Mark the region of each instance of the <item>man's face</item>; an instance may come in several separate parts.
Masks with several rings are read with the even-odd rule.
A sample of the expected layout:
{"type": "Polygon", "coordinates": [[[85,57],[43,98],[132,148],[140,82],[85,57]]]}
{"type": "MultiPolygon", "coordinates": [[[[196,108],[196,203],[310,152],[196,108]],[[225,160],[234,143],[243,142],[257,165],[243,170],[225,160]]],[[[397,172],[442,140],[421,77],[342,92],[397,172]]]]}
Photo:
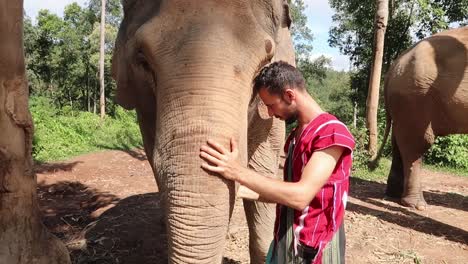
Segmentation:
{"type": "Polygon", "coordinates": [[[286,90],[282,96],[276,94],[272,94],[264,88],[259,89],[259,95],[261,99],[267,108],[269,116],[273,116],[280,119],[285,121],[289,124],[295,121],[297,117],[297,112],[294,105],[293,100],[286,90]]]}

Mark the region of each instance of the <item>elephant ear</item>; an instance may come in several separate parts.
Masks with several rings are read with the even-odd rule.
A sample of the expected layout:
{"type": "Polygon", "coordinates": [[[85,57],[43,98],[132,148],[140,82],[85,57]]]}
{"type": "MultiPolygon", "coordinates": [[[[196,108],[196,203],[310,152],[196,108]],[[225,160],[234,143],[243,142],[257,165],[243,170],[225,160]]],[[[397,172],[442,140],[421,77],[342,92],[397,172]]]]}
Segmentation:
{"type": "Polygon", "coordinates": [[[291,19],[289,4],[287,0],[283,0],[282,6],[283,8],[283,12],[281,21],[281,25],[283,28],[286,27],[289,29],[291,25],[292,21],[292,17],[291,19]]]}
{"type": "Polygon", "coordinates": [[[294,66],[296,65],[295,60],[295,54],[292,40],[290,31],[289,31],[292,21],[290,14],[290,10],[288,2],[289,1],[283,0],[282,10],[281,27],[278,28],[275,39],[276,44],[276,48],[275,53],[271,61],[284,61],[294,66]]]}
{"type": "Polygon", "coordinates": [[[258,114],[260,118],[265,120],[271,118],[269,115],[267,106],[266,106],[260,98],[258,95],[255,101],[257,102],[257,108],[258,114]]]}
{"type": "Polygon", "coordinates": [[[117,84],[116,97],[116,102],[123,107],[128,110],[136,108],[136,96],[131,90],[129,86],[129,69],[130,65],[125,51],[125,43],[122,39],[121,33],[122,27],[119,32],[115,46],[114,51],[112,62],[112,75],[115,80],[117,84]]]}
{"type": "Polygon", "coordinates": [[[269,116],[267,107],[266,106],[262,101],[258,95],[255,95],[251,100],[249,104],[249,109],[248,114],[249,112],[248,121],[249,119],[249,124],[251,124],[256,120],[266,120],[271,119],[273,118],[269,116]]]}
{"type": "Polygon", "coordinates": [[[128,14],[130,10],[132,10],[134,6],[138,1],[136,0],[123,0],[121,1],[123,8],[124,14],[128,14]]]}
{"type": "Polygon", "coordinates": [[[134,80],[142,80],[140,71],[134,68],[135,55],[137,50],[135,40],[135,35],[141,26],[153,17],[158,14],[162,0],[143,1],[137,0],[122,0],[124,12],[124,17],[121,23],[115,44],[112,62],[112,74],[117,83],[116,100],[118,104],[127,109],[135,109],[139,103],[141,105],[142,97],[151,96],[151,91],[144,86],[134,80]]]}
{"type": "MultiPolygon", "coordinates": [[[[137,102],[137,98],[136,91],[134,91],[130,80],[132,75],[131,72],[131,58],[134,48],[132,44],[131,38],[139,27],[145,20],[152,8],[141,9],[138,5],[139,1],[137,0],[122,0],[122,4],[124,12],[124,17],[120,25],[115,44],[112,61],[112,75],[117,84],[116,97],[116,102],[126,109],[135,109],[137,102]]],[[[144,4],[149,4],[149,2],[144,4]]]]}

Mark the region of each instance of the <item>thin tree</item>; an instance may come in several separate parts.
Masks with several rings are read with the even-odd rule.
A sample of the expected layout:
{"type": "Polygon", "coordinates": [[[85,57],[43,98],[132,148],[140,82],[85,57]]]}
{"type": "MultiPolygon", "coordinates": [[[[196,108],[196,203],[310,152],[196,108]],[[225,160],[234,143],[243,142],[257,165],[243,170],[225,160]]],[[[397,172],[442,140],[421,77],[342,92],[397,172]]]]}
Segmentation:
{"type": "Polygon", "coordinates": [[[377,119],[378,109],[379,93],[381,77],[382,64],[384,49],[384,41],[388,18],[388,0],[376,0],[377,8],[375,15],[374,28],[373,62],[372,64],[367,97],[366,112],[366,125],[368,130],[369,138],[368,150],[369,154],[373,159],[377,153],[377,138],[378,134],[377,127],[377,119]]]}
{"type": "Polygon", "coordinates": [[[37,199],[36,176],[33,167],[32,153],[33,123],[28,107],[28,85],[25,66],[23,42],[23,0],[0,0],[0,61],[0,166],[0,263],[6,263],[25,264],[29,263],[44,264],[71,264],[67,249],[62,242],[48,232],[46,227],[42,223],[37,199]]]}
{"type": "Polygon", "coordinates": [[[105,16],[106,0],[101,0],[101,13],[100,34],[100,52],[99,69],[100,87],[100,115],[101,119],[103,119],[105,115],[105,89],[104,84],[105,86],[104,77],[105,55],[105,16]]]}

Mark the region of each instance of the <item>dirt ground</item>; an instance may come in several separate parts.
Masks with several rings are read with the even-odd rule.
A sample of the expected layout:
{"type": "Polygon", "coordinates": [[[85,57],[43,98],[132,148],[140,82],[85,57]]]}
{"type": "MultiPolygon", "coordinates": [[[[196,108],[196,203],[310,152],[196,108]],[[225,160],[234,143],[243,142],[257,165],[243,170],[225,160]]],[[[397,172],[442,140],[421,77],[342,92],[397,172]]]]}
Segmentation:
{"type": "MultiPolygon", "coordinates": [[[[140,150],[132,151],[106,151],[84,155],[65,162],[39,165],[35,167],[38,181],[38,195],[45,225],[66,244],[71,253],[73,263],[167,263],[165,228],[159,204],[159,196],[154,178],[144,153],[140,150]]],[[[422,212],[405,208],[394,202],[384,199],[384,183],[363,180],[352,178],[351,192],[346,218],[347,243],[346,254],[347,263],[450,263],[463,264],[468,263],[468,177],[460,177],[425,170],[423,182],[425,189],[424,194],[429,205],[428,209],[422,212]]],[[[224,263],[249,263],[248,246],[248,232],[242,207],[242,200],[237,200],[227,239],[224,263]]]]}

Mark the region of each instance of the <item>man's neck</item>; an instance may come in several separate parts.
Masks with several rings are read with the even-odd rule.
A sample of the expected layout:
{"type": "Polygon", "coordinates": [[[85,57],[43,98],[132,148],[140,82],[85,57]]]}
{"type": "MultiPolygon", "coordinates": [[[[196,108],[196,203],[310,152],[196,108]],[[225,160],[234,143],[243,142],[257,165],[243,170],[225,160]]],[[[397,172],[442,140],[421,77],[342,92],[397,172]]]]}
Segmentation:
{"type": "Polygon", "coordinates": [[[297,119],[298,123],[297,127],[299,131],[302,131],[311,121],[324,112],[321,108],[315,101],[308,93],[307,93],[300,97],[301,99],[297,102],[298,104],[298,114],[297,119]]]}

